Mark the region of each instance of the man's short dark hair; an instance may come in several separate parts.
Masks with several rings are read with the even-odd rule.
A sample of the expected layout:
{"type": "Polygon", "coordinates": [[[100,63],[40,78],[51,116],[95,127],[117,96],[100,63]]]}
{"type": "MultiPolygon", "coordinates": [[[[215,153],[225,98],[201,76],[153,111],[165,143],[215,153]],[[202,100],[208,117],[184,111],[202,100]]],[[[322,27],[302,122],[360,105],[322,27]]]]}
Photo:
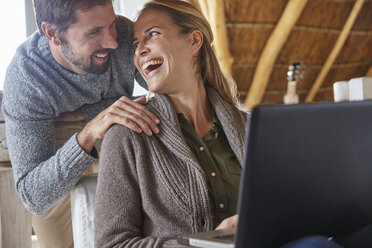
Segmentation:
{"type": "Polygon", "coordinates": [[[33,0],[36,20],[37,25],[40,33],[43,34],[41,27],[42,22],[47,22],[55,25],[56,29],[55,31],[59,33],[60,36],[63,36],[63,34],[69,27],[69,26],[77,21],[75,13],[77,9],[82,9],[87,10],[98,5],[104,5],[113,0],[33,0]]]}

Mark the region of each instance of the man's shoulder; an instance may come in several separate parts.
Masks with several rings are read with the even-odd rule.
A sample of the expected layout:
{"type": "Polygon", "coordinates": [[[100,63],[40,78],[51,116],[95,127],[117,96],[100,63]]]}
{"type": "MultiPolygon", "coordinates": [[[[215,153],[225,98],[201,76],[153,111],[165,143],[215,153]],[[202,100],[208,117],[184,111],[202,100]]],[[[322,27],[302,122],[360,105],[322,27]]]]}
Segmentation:
{"type": "Polygon", "coordinates": [[[21,58],[21,60],[28,59],[33,59],[35,54],[37,54],[39,58],[42,57],[46,56],[50,52],[49,45],[47,39],[43,36],[40,35],[39,32],[35,32],[35,33],[26,39],[23,43],[19,45],[15,53],[14,58],[21,58]]]}
{"type": "Polygon", "coordinates": [[[36,32],[22,43],[18,47],[11,61],[8,66],[7,71],[8,71],[6,81],[13,81],[17,78],[23,75],[25,77],[28,72],[31,73],[39,65],[43,64],[51,66],[49,55],[50,53],[49,45],[45,37],[41,36],[36,32]]]}
{"type": "Polygon", "coordinates": [[[118,39],[130,40],[131,42],[133,35],[133,21],[123,16],[119,16],[119,14],[117,18],[116,24],[118,35],[118,39]]]}
{"type": "Polygon", "coordinates": [[[128,24],[133,25],[133,21],[126,17],[121,15],[117,15],[117,24],[122,25],[126,25],[128,24]]]}
{"type": "Polygon", "coordinates": [[[12,60],[8,66],[3,88],[3,107],[4,112],[8,117],[12,117],[19,120],[35,120],[49,118],[52,111],[50,107],[49,96],[45,90],[46,86],[42,84],[43,79],[48,75],[46,68],[50,70],[51,64],[45,53],[48,45],[46,38],[41,36],[37,33],[35,33],[19,46],[12,60]]]}
{"type": "Polygon", "coordinates": [[[117,33],[117,39],[118,47],[113,54],[117,56],[117,60],[122,62],[124,63],[120,63],[121,65],[126,67],[128,63],[132,64],[132,57],[134,53],[133,44],[132,46],[133,40],[133,22],[127,18],[122,16],[118,16],[116,23],[117,33]],[[124,60],[125,62],[122,61],[124,60]]]}

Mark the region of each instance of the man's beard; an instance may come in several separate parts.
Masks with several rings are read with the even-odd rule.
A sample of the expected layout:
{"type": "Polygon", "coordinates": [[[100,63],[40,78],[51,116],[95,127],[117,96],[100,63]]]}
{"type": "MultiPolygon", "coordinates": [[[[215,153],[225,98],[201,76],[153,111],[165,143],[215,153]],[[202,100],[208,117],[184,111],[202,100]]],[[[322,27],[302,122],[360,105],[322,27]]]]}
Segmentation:
{"type": "Polygon", "coordinates": [[[98,65],[93,62],[94,61],[92,57],[97,53],[104,53],[108,51],[112,51],[112,49],[106,49],[98,50],[91,54],[89,58],[89,63],[84,63],[83,59],[82,57],[78,57],[72,50],[67,42],[66,42],[62,45],[63,47],[62,51],[67,60],[80,69],[88,73],[99,74],[105,73],[108,68],[109,64],[109,59],[105,62],[101,64],[98,65]]]}

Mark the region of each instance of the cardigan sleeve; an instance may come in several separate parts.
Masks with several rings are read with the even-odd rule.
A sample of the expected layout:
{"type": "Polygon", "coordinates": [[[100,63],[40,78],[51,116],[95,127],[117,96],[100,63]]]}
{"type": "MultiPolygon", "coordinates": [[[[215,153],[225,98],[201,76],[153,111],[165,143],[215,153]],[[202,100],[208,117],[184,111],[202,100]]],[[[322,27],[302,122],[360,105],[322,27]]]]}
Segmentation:
{"type": "Polygon", "coordinates": [[[95,240],[95,247],[185,247],[178,244],[176,240],[168,237],[152,237],[143,235],[143,215],[140,188],[137,171],[136,157],[137,153],[141,152],[135,134],[123,126],[115,125],[109,129],[104,138],[101,148],[98,182],[97,186],[95,206],[95,214],[94,218],[95,222],[94,232],[95,240]]]}

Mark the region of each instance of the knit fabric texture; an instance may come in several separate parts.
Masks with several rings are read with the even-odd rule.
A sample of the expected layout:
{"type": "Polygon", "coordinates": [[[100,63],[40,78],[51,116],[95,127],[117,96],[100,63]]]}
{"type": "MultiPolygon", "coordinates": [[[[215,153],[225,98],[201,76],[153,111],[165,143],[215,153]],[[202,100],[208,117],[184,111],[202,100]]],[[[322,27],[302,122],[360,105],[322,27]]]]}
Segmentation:
{"type": "MultiPolygon", "coordinates": [[[[123,126],[117,125],[110,128],[102,143],[96,196],[95,215],[95,247],[176,247],[180,246],[174,238],[177,234],[186,233],[194,233],[212,230],[213,222],[207,188],[206,176],[196,157],[190,149],[182,135],[176,114],[168,97],[164,95],[156,95],[147,106],[161,121],[159,127],[161,131],[158,135],[149,136],[136,133],[123,126]]],[[[216,114],[220,121],[229,143],[239,162],[242,166],[246,115],[226,102],[212,89],[208,88],[208,98],[216,114]]]]}
{"type": "Polygon", "coordinates": [[[14,177],[17,191],[27,210],[38,215],[45,213],[54,204],[67,195],[76,184],[84,171],[96,159],[84,151],[77,142],[76,133],[59,149],[55,151],[55,139],[53,119],[63,113],[81,109],[87,120],[91,119],[122,96],[131,96],[133,91],[135,77],[140,84],[145,85],[135,68],[132,61],[134,51],[132,43],[133,27],[132,21],[120,16],[116,24],[118,32],[118,48],[110,54],[109,68],[104,74],[93,74],[79,75],[65,69],[56,62],[51,53],[48,41],[45,36],[35,33],[18,48],[15,55],[8,68],[4,86],[2,109],[5,116],[6,134],[9,153],[14,173],[14,177]]]}

